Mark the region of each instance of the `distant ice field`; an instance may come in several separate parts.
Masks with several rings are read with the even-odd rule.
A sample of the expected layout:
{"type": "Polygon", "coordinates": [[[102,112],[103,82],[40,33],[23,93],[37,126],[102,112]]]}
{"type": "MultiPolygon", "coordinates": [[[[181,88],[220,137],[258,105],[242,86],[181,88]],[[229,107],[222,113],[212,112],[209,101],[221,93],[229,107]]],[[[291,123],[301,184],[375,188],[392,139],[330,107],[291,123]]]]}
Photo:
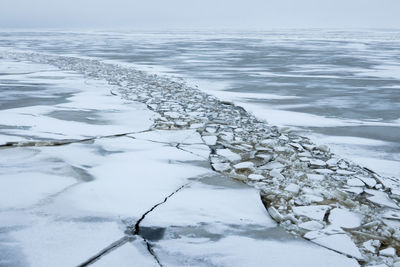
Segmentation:
{"type": "MultiPolygon", "coordinates": [[[[309,30],[294,30],[290,31],[217,32],[195,31],[145,32],[33,32],[4,32],[0,34],[0,48],[95,58],[114,63],[127,64],[146,71],[181,78],[209,93],[237,103],[273,125],[291,126],[302,134],[313,138],[315,142],[327,144],[337,153],[369,167],[385,175],[399,176],[400,169],[400,31],[392,30],[335,31],[309,30]]],[[[4,94],[3,105],[13,105],[16,96],[4,94]]],[[[47,91],[41,91],[37,101],[45,102],[47,91]]],[[[0,65],[0,78],[3,71],[0,65]]]]}

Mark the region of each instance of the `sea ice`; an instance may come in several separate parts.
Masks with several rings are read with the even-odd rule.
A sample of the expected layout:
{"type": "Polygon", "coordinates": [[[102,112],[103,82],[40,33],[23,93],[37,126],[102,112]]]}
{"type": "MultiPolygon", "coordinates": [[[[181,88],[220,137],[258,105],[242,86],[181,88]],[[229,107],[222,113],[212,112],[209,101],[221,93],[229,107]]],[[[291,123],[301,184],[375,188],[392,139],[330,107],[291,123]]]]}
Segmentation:
{"type": "Polygon", "coordinates": [[[334,235],[330,235],[313,239],[312,242],[314,242],[318,244],[334,250],[345,254],[353,257],[357,259],[361,259],[363,258],[360,252],[353,242],[350,237],[349,237],[345,234],[336,234],[334,235]]]}
{"type": "Polygon", "coordinates": [[[338,208],[333,208],[335,209],[331,210],[329,215],[328,220],[332,225],[341,227],[352,228],[360,226],[362,217],[361,219],[360,215],[359,215],[344,209],[338,208]]]}
{"type": "Polygon", "coordinates": [[[238,154],[233,152],[229,149],[217,149],[217,154],[228,159],[229,161],[233,162],[241,160],[241,156],[238,154]]]}
{"type": "Polygon", "coordinates": [[[325,205],[312,205],[308,206],[301,206],[293,207],[293,210],[294,214],[304,216],[314,220],[321,221],[323,221],[323,219],[327,210],[329,209],[329,206],[325,205]]]}

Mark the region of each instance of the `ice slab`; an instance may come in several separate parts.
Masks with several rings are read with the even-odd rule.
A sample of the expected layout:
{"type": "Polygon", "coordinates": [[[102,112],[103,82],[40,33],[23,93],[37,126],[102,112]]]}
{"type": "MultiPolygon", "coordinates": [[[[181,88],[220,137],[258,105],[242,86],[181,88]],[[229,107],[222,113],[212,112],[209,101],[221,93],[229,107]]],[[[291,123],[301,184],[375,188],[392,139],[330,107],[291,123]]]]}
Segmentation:
{"type": "Polygon", "coordinates": [[[317,238],[312,240],[314,242],[318,244],[334,250],[345,254],[353,257],[357,259],[361,259],[363,258],[360,252],[353,242],[350,237],[345,234],[334,234],[336,235],[331,235],[317,238]]]}
{"type": "Polygon", "coordinates": [[[357,227],[361,225],[361,220],[362,220],[361,216],[353,212],[351,212],[347,210],[338,208],[333,208],[335,209],[331,210],[329,215],[328,220],[332,225],[341,227],[352,228],[357,227]]]}
{"type": "Polygon", "coordinates": [[[297,215],[299,215],[307,217],[318,221],[322,221],[324,218],[326,212],[329,208],[329,206],[325,205],[312,205],[308,206],[301,206],[293,207],[293,212],[297,215]]]}
{"type": "Polygon", "coordinates": [[[18,243],[21,247],[23,252],[26,256],[30,266],[75,266],[86,260],[89,255],[93,255],[101,249],[117,239],[121,236],[121,232],[117,224],[113,222],[98,222],[94,223],[88,222],[66,221],[60,220],[56,221],[41,218],[36,220],[33,226],[12,232],[11,235],[18,243]]]}
{"type": "Polygon", "coordinates": [[[197,266],[249,266],[253,267],[266,265],[279,267],[294,266],[304,267],[307,266],[330,267],[339,266],[359,266],[356,260],[348,258],[328,250],[312,245],[294,241],[278,242],[274,240],[261,240],[240,236],[227,236],[227,237],[214,241],[207,238],[202,238],[182,237],[177,239],[161,241],[157,250],[162,260],[172,265],[187,264],[197,266]],[[186,259],[181,261],[175,262],[171,260],[172,256],[176,259],[186,259]],[[290,257],[288,257],[288,251],[290,251],[290,257]]]}

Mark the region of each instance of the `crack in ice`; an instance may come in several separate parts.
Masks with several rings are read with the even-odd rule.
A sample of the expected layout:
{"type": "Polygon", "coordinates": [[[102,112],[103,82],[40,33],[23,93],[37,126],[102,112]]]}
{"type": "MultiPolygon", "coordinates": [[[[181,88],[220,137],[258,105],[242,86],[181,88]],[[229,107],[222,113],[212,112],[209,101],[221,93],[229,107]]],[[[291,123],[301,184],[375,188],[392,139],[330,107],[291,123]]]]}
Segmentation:
{"type": "Polygon", "coordinates": [[[23,141],[7,142],[3,144],[0,145],[0,148],[4,148],[25,147],[39,147],[56,146],[60,146],[67,145],[75,143],[81,143],[93,141],[100,139],[114,138],[126,136],[133,134],[145,133],[146,132],[153,131],[153,129],[148,129],[142,131],[123,133],[114,134],[102,136],[98,136],[81,139],[75,139],[53,140],[43,140],[23,141]]]}
{"type": "Polygon", "coordinates": [[[101,250],[101,251],[84,262],[78,265],[78,267],[83,267],[88,266],[99,260],[102,257],[106,255],[125,244],[129,242],[134,241],[137,236],[140,236],[146,244],[146,247],[148,251],[154,258],[158,265],[162,267],[161,263],[153,249],[151,243],[147,239],[140,235],[140,223],[144,220],[147,215],[153,211],[159,206],[167,202],[169,198],[191,183],[186,183],[180,187],[164,198],[164,200],[156,204],[142,215],[139,219],[134,226],[128,226],[125,232],[126,234],[125,236],[114,242],[105,248],[101,250]]]}

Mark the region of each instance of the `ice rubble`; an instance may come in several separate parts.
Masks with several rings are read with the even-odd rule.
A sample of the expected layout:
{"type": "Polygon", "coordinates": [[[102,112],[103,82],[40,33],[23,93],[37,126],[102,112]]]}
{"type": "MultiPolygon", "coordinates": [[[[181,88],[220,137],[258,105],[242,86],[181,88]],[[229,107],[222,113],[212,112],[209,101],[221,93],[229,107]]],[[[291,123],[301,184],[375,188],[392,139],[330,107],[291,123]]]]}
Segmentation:
{"type": "MultiPolygon", "coordinates": [[[[242,108],[203,93],[184,84],[155,75],[150,75],[125,67],[77,58],[24,53],[17,53],[9,56],[41,63],[52,64],[64,70],[78,71],[92,78],[103,78],[116,88],[113,94],[119,94],[124,98],[145,103],[149,109],[161,115],[155,119],[153,128],[160,130],[177,130],[194,129],[206,143],[210,150],[209,160],[214,170],[234,179],[240,180],[260,190],[262,200],[272,218],[290,233],[303,237],[315,243],[356,259],[361,265],[374,264],[394,265],[399,259],[400,242],[399,195],[392,192],[399,192],[400,186],[399,179],[394,177],[388,178],[332,154],[326,146],[316,146],[307,138],[293,134],[288,128],[277,128],[257,119],[242,108]],[[379,244],[372,249],[370,244],[379,244]]],[[[105,171],[98,171],[100,176],[105,171]]],[[[169,241],[165,241],[166,245],[170,246],[169,241]]]]}

